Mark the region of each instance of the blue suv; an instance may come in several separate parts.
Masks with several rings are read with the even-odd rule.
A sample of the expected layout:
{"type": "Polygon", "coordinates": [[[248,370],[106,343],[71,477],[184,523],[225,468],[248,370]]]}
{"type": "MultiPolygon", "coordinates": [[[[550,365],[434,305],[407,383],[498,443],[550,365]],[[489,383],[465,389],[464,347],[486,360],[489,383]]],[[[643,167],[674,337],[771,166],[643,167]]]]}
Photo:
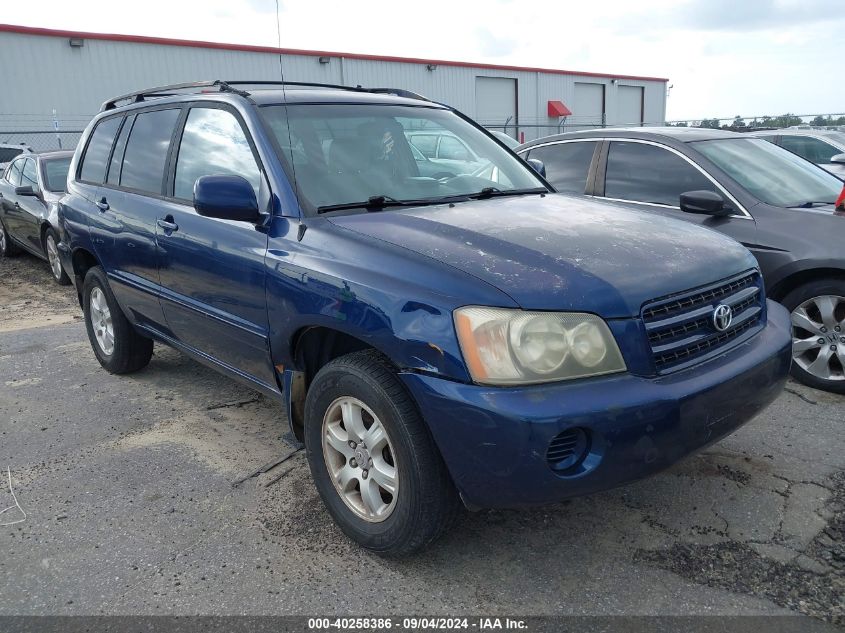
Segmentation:
{"type": "Polygon", "coordinates": [[[543,177],[471,120],[451,108],[400,90],[217,81],[152,89],[108,101],[88,127],[74,156],[60,212],[60,255],[74,278],[94,355],[107,372],[135,372],[149,363],[154,341],[170,345],[284,404],[292,433],[304,443],[315,485],[336,523],[356,542],[381,554],[404,555],[431,543],[451,523],[461,506],[493,508],[547,503],[608,488],[649,475],[730,433],[773,401],[784,385],[791,360],[790,322],[784,308],[766,301],[756,260],[740,243],[697,226],[554,193],[543,177]],[[407,138],[420,130],[456,137],[496,174],[496,182],[475,174],[421,176],[407,138]]]}

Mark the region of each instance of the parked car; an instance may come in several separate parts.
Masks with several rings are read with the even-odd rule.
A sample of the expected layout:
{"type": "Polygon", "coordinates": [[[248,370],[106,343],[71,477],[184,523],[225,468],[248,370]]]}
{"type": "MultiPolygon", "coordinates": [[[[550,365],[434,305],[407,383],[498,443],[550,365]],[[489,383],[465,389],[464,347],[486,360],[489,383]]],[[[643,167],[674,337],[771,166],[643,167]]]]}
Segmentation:
{"type": "Polygon", "coordinates": [[[63,268],[58,254],[57,203],[65,191],[68,169],[73,155],[73,151],[57,151],[36,154],[22,153],[7,167],[0,180],[0,257],[14,256],[20,248],[48,261],[54,279],[61,285],[70,285],[70,279],[63,268]]]}
{"type": "Polygon", "coordinates": [[[405,132],[406,137],[412,146],[433,163],[452,173],[459,174],[470,174],[488,163],[478,156],[462,139],[451,133],[434,129],[427,130],[414,130],[405,132]]]}
{"type": "Polygon", "coordinates": [[[790,151],[816,164],[841,179],[845,181],[845,133],[838,131],[832,131],[809,129],[788,128],[781,130],[771,130],[749,133],[749,135],[765,139],[790,151]]]}
{"type": "Polygon", "coordinates": [[[510,149],[514,149],[520,145],[519,141],[518,141],[511,136],[501,131],[496,130],[492,130],[489,132],[504,144],[510,149]]]}
{"type": "Polygon", "coordinates": [[[10,162],[16,157],[23,153],[33,153],[30,147],[24,144],[18,144],[0,143],[0,171],[4,171],[10,162]]]}
{"type": "Polygon", "coordinates": [[[566,133],[526,143],[518,150],[521,156],[543,161],[548,179],[560,191],[576,193],[673,218],[683,219],[724,233],[740,241],[755,254],[764,275],[769,297],[781,302],[792,313],[794,361],[792,375],[809,386],[845,394],[845,251],[842,247],[843,215],[835,211],[834,203],[844,187],[842,182],[818,167],[766,141],[733,132],[685,128],[632,128],[566,133]]]}
{"type": "Polygon", "coordinates": [[[462,503],[473,508],[545,503],[612,487],[649,475],[732,432],[776,398],[785,382],[791,357],[788,313],[766,299],[757,265],[749,251],[729,238],[685,223],[554,194],[544,180],[475,124],[448,107],[397,91],[286,85],[286,91],[217,82],[155,89],[109,101],[84,132],[71,166],[67,197],[62,198],[62,257],[71,266],[93,352],[107,372],[135,372],[149,363],[154,341],[169,345],[285,404],[292,433],[304,442],[315,485],[335,522],[357,543],[382,554],[403,555],[427,545],[449,525],[462,503]],[[441,180],[419,176],[404,127],[447,131],[508,178],[512,187],[464,174],[441,180]]]}

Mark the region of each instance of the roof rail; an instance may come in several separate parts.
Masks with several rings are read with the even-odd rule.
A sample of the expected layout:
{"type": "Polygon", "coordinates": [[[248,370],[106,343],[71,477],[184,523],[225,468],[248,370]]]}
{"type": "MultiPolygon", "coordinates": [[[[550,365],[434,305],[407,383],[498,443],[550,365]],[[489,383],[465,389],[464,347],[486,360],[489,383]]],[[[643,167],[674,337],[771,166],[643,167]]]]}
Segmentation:
{"type": "Polygon", "coordinates": [[[163,97],[172,96],[186,90],[198,90],[204,88],[216,88],[221,92],[229,92],[248,97],[250,93],[233,87],[246,85],[263,86],[293,86],[335,89],[378,94],[391,94],[403,97],[426,101],[430,100],[416,93],[404,89],[386,88],[380,88],[366,89],[359,85],[354,87],[335,84],[288,81],[258,80],[254,81],[237,80],[232,81],[208,80],[155,87],[129,93],[112,98],[103,103],[100,110],[102,112],[116,108],[119,101],[142,102],[149,97],[163,97]]]}

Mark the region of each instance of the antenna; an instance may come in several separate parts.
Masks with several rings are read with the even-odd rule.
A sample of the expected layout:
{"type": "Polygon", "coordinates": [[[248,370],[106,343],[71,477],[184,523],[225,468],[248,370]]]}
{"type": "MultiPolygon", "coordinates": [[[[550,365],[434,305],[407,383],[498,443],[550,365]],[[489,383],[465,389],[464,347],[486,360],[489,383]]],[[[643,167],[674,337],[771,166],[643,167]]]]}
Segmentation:
{"type": "MultiPolygon", "coordinates": [[[[284,72],[280,20],[280,13],[279,0],[275,0],[277,31],[277,43],[279,54],[279,66],[282,83],[283,104],[287,126],[287,130],[289,142],[288,146],[290,154],[290,163],[293,179],[293,187],[298,199],[299,193],[296,174],[295,162],[293,159],[293,147],[288,106],[286,94],[285,79],[284,72]]],[[[299,233],[300,241],[303,234],[302,217],[299,218],[300,226],[299,233]]]]}

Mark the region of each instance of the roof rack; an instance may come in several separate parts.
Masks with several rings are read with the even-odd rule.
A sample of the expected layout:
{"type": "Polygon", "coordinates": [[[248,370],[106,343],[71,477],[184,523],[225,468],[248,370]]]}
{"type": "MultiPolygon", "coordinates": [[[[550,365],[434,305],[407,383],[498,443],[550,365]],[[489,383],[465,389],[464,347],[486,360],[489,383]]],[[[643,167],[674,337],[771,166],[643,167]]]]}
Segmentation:
{"type": "Polygon", "coordinates": [[[403,97],[426,101],[430,100],[416,93],[404,89],[386,88],[378,88],[366,89],[359,85],[355,87],[333,84],[305,82],[261,80],[251,81],[238,80],[234,81],[208,80],[155,87],[129,93],[112,98],[103,103],[100,110],[102,112],[116,108],[118,103],[124,101],[137,103],[143,102],[148,98],[158,98],[174,96],[188,90],[198,90],[210,88],[217,88],[219,92],[229,92],[245,97],[250,97],[250,92],[233,87],[246,85],[263,86],[289,86],[327,88],[357,92],[380,94],[391,94],[403,97]]]}

